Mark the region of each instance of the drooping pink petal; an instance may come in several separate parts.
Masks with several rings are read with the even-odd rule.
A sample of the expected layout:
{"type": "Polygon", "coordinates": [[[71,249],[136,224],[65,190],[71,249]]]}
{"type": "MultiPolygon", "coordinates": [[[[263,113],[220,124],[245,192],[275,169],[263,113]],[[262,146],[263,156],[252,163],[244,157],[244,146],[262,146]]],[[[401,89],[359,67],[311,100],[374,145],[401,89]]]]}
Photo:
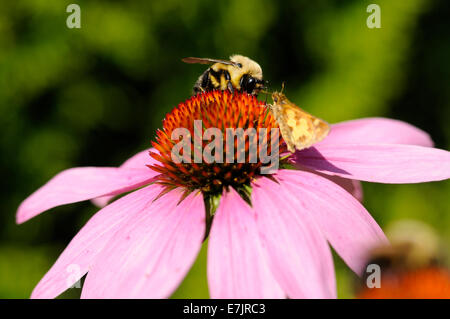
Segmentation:
{"type": "Polygon", "coordinates": [[[317,226],[315,221],[306,210],[310,209],[297,200],[298,194],[293,194],[281,183],[276,183],[266,178],[261,178],[253,188],[252,195],[252,203],[256,215],[257,225],[263,246],[267,252],[270,268],[278,283],[290,298],[336,298],[335,280],[332,256],[328,245],[324,236],[317,226]]]}
{"type": "Polygon", "coordinates": [[[387,244],[387,240],[383,232],[376,222],[362,205],[345,191],[334,183],[315,174],[303,171],[287,170],[278,170],[276,178],[290,189],[292,193],[296,194],[298,200],[318,223],[320,229],[337,252],[352,270],[361,275],[366,261],[368,251],[377,246],[387,244]]]}
{"type": "Polygon", "coordinates": [[[155,201],[115,233],[97,258],[85,281],[82,293],[82,298],[162,298],[167,297],[173,292],[184,277],[197,256],[201,246],[205,229],[205,214],[203,198],[199,193],[192,193],[177,206],[181,194],[178,190],[174,190],[155,201]]]}
{"type": "Polygon", "coordinates": [[[321,173],[305,167],[298,164],[296,164],[296,167],[300,170],[314,173],[327,179],[337,184],[343,188],[347,191],[359,201],[362,202],[363,200],[363,190],[361,182],[357,180],[354,180],[334,175],[329,175],[321,173]]]}
{"type": "Polygon", "coordinates": [[[123,193],[132,190],[149,183],[151,179],[148,174],[148,168],[138,169],[123,169],[107,167],[80,167],[66,170],[58,174],[43,186],[22,202],[18,209],[16,217],[17,223],[21,223],[47,210],[60,205],[86,200],[105,195],[110,195],[123,193]]]}
{"type": "Polygon", "coordinates": [[[153,200],[161,191],[162,186],[156,185],[150,185],[125,196],[101,210],[93,216],[71,241],[52,267],[33,290],[31,298],[55,298],[70,287],[83,276],[88,272],[98,254],[105,246],[108,241],[123,224],[132,219],[137,217],[146,207],[150,206],[153,200]]]}
{"type": "Polygon", "coordinates": [[[285,298],[285,294],[276,281],[270,271],[260,241],[255,219],[256,215],[245,201],[232,188],[230,192],[225,192],[215,215],[208,241],[208,276],[209,290],[211,298],[285,298]]]}
{"type": "Polygon", "coordinates": [[[411,145],[389,144],[342,144],[338,145],[326,144],[296,152],[292,157],[292,162],[326,174],[337,175],[346,178],[372,182],[389,183],[414,183],[444,180],[450,178],[450,152],[439,149],[411,145]]]}
{"type": "MultiPolygon", "coordinates": [[[[315,145],[320,148],[323,145],[342,144],[371,143],[407,144],[431,147],[433,146],[433,142],[427,133],[405,122],[386,118],[366,118],[342,122],[333,124],[329,136],[322,141],[315,145]]],[[[339,176],[316,173],[331,180],[345,189],[361,202],[363,198],[363,192],[361,182],[347,178],[343,178],[339,176]]]]}
{"type": "Polygon", "coordinates": [[[428,134],[420,129],[412,125],[402,121],[385,118],[366,118],[342,122],[332,125],[329,135],[317,145],[356,144],[376,143],[391,144],[407,144],[431,147],[433,146],[433,142],[428,134]]]}
{"type": "Polygon", "coordinates": [[[316,172],[316,174],[328,179],[336,184],[340,186],[348,192],[359,201],[362,202],[363,200],[363,191],[361,182],[357,180],[348,179],[333,175],[327,175],[316,172]]]}
{"type": "MultiPolygon", "coordinates": [[[[334,144],[377,143],[402,144],[407,144],[431,147],[433,146],[433,142],[428,134],[422,130],[408,123],[396,120],[385,118],[365,118],[337,123],[332,125],[332,128],[328,137],[316,145],[320,148],[321,145],[334,144]]],[[[329,179],[344,188],[360,201],[363,199],[363,192],[361,183],[359,181],[332,175],[322,174],[318,172],[315,173],[329,179]]]]}
{"type": "MultiPolygon", "coordinates": [[[[124,162],[119,168],[127,168],[146,169],[145,172],[151,178],[157,175],[158,173],[151,169],[147,169],[146,165],[152,165],[158,162],[152,157],[149,155],[149,151],[156,152],[158,151],[152,147],[151,149],[142,151],[133,156],[124,162]]],[[[99,207],[103,207],[107,205],[114,197],[114,195],[110,195],[108,196],[104,196],[97,198],[92,199],[92,203],[99,207]]]]}

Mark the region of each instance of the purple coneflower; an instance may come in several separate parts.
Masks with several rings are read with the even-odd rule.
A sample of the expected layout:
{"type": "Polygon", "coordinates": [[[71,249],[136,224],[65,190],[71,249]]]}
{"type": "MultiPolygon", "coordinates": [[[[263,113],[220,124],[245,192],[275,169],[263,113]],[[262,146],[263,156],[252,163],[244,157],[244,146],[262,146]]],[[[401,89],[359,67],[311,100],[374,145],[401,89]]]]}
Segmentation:
{"type": "Polygon", "coordinates": [[[312,147],[284,158],[282,147],[280,152],[282,168],[270,175],[261,174],[262,163],[175,163],[170,155],[174,142],[170,140],[171,132],[178,127],[188,128],[193,134],[193,120],[202,120],[205,127],[270,129],[278,125],[261,102],[251,95],[213,92],[195,96],[182,103],[166,116],[152,149],[137,154],[119,167],[83,167],[69,169],[58,174],[23,202],[18,209],[17,222],[21,223],[49,209],[64,204],[93,199],[104,208],[94,215],[72,240],[32,293],[32,298],[55,298],[87,273],[82,292],[82,298],[162,298],[170,296],[185,276],[195,259],[205,238],[209,233],[208,252],[208,278],[210,297],[217,298],[336,298],[335,277],[330,244],[354,272],[362,274],[367,250],[386,241],[384,233],[360,202],[362,195],[360,181],[384,183],[417,183],[447,179],[450,175],[450,152],[432,148],[432,142],[426,133],[404,122],[380,118],[369,118],[334,124],[327,138],[312,147]],[[132,191],[108,205],[112,197],[132,191]],[[74,275],[67,271],[75,266],[79,271],[74,275]]]}

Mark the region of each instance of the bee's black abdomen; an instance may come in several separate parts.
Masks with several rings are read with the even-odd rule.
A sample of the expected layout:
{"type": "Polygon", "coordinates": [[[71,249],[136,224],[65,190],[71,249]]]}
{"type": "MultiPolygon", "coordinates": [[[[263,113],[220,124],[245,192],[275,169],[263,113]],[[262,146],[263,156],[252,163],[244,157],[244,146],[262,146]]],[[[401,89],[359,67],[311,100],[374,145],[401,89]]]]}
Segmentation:
{"type": "Polygon", "coordinates": [[[202,75],[201,87],[205,89],[209,87],[211,84],[211,82],[209,74],[209,69],[207,69],[202,75]]]}
{"type": "Polygon", "coordinates": [[[223,83],[223,78],[228,84],[228,88],[231,92],[235,91],[231,84],[231,78],[230,73],[226,70],[220,70],[216,71],[212,68],[208,68],[199,78],[196,83],[193,90],[195,94],[202,92],[206,92],[219,89],[225,90],[227,88],[221,88],[221,83],[223,83]]]}
{"type": "Polygon", "coordinates": [[[196,83],[193,89],[194,93],[195,94],[206,91],[210,91],[214,89],[214,87],[212,84],[210,76],[210,71],[212,71],[208,68],[199,78],[196,83]]]}
{"type": "Polygon", "coordinates": [[[210,68],[209,71],[210,76],[214,77],[217,81],[219,80],[221,75],[222,71],[215,71],[215,70],[210,68]]]}

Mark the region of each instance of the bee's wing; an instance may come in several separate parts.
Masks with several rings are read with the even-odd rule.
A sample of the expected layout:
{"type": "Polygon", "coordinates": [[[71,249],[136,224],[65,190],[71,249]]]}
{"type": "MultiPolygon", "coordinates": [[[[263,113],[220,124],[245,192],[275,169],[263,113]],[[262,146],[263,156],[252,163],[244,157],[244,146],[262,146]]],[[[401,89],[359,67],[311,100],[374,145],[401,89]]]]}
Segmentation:
{"type": "Polygon", "coordinates": [[[189,57],[181,59],[183,62],[193,64],[210,64],[219,63],[228,65],[232,65],[238,67],[238,64],[232,61],[216,59],[204,58],[189,57]]]}
{"type": "Polygon", "coordinates": [[[322,140],[328,135],[330,128],[329,124],[322,120],[308,113],[292,103],[284,104],[282,108],[282,113],[283,121],[289,132],[289,137],[297,150],[305,149],[322,140]]]}

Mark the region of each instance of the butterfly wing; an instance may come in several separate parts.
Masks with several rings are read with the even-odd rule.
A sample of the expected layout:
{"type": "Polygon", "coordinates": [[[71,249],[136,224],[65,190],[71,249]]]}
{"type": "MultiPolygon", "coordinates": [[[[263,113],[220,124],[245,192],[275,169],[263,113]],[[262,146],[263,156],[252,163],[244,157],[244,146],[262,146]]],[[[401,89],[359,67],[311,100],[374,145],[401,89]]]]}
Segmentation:
{"type": "Polygon", "coordinates": [[[328,123],[306,112],[294,104],[289,102],[290,103],[284,103],[281,109],[281,122],[283,122],[279,129],[286,131],[284,135],[282,131],[283,137],[288,145],[288,149],[292,152],[292,147],[289,147],[291,145],[295,146],[295,149],[300,150],[307,148],[324,139],[328,135],[330,128],[328,123]]]}

